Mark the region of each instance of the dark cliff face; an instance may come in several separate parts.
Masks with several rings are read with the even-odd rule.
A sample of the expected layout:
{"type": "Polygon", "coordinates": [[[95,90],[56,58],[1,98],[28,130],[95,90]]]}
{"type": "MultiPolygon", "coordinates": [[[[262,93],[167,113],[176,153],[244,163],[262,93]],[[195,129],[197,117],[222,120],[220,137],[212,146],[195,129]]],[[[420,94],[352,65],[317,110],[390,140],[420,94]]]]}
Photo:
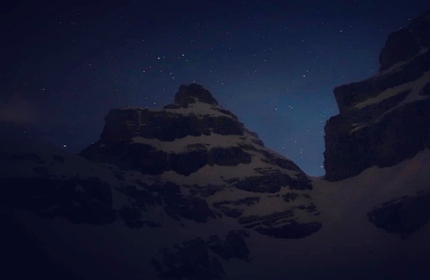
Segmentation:
{"type": "Polygon", "coordinates": [[[180,85],[179,91],[175,96],[175,103],[166,106],[159,110],[152,110],[137,108],[114,109],[109,112],[105,119],[105,125],[100,140],[82,151],[81,155],[93,161],[108,162],[121,167],[139,170],[144,174],[160,174],[171,169],[181,175],[188,175],[195,172],[206,165],[233,166],[240,164],[249,164],[251,160],[251,152],[257,152],[262,154],[266,161],[278,166],[299,172],[303,177],[307,177],[294,163],[284,158],[277,157],[267,152],[262,141],[258,138],[257,134],[246,129],[234,114],[222,108],[209,92],[198,84],[180,85]],[[225,145],[224,141],[229,141],[232,145],[225,145]]]}
{"type": "Polygon", "coordinates": [[[430,23],[429,19],[430,15],[430,10],[429,10],[420,17],[415,19],[407,28],[403,28],[396,32],[390,34],[386,42],[385,46],[382,50],[379,59],[381,66],[380,71],[385,70],[397,63],[409,60],[420,53],[422,47],[430,47],[430,23]]]}
{"type": "Polygon", "coordinates": [[[329,119],[325,127],[325,159],[326,179],[336,181],[357,175],[364,170],[372,166],[385,167],[394,165],[405,159],[412,157],[422,150],[430,147],[430,99],[428,99],[430,84],[430,53],[429,49],[430,37],[430,11],[413,21],[409,26],[390,35],[380,56],[381,70],[378,74],[366,80],[337,87],[334,91],[340,114],[329,119]]]}

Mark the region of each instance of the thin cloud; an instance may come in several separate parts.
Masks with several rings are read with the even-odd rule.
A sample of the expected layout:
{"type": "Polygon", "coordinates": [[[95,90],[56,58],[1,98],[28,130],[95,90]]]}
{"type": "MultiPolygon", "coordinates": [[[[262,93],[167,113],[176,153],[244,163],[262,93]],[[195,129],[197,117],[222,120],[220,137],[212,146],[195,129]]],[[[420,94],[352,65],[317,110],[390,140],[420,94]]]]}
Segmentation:
{"type": "Polygon", "coordinates": [[[19,124],[25,124],[34,123],[39,120],[39,115],[29,99],[18,94],[14,94],[8,101],[4,103],[5,104],[0,103],[0,122],[3,122],[19,124]]]}

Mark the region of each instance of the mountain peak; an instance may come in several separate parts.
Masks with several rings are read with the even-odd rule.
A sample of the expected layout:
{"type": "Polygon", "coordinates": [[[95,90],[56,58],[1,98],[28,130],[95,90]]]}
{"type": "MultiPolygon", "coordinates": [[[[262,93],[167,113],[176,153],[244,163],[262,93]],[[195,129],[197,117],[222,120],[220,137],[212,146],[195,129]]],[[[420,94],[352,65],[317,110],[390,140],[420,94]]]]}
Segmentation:
{"type": "Polygon", "coordinates": [[[180,86],[178,91],[175,96],[174,102],[182,107],[186,107],[190,104],[198,102],[201,102],[213,105],[218,105],[218,103],[209,91],[202,86],[196,83],[193,83],[188,85],[184,85],[184,84],[180,86]]]}
{"type": "Polygon", "coordinates": [[[380,65],[380,71],[386,70],[396,65],[397,64],[406,62],[420,55],[430,47],[430,10],[413,20],[408,26],[390,34],[386,42],[385,46],[382,50],[379,57],[380,65]]]}

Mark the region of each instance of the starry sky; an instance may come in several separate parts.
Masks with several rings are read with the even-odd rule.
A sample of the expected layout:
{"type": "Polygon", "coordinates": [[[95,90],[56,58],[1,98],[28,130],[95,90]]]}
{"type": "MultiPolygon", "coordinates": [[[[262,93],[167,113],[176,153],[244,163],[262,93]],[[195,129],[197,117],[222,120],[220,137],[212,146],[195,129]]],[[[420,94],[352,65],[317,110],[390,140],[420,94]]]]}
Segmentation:
{"type": "Polygon", "coordinates": [[[208,89],[223,107],[232,111],[250,129],[257,132],[267,146],[291,159],[310,175],[323,175],[324,125],[328,118],[338,113],[333,94],[333,87],[367,78],[375,74],[379,69],[378,56],[389,33],[407,25],[409,21],[430,8],[429,0],[378,0],[370,1],[353,0],[323,1],[311,0],[267,1],[263,0],[173,1],[46,1],[10,1],[2,6],[0,17],[1,50],[0,55],[0,132],[13,138],[22,137],[53,145],[75,153],[81,150],[99,138],[108,109],[128,106],[158,108],[173,102],[173,97],[180,84],[199,83],[208,89]]]}

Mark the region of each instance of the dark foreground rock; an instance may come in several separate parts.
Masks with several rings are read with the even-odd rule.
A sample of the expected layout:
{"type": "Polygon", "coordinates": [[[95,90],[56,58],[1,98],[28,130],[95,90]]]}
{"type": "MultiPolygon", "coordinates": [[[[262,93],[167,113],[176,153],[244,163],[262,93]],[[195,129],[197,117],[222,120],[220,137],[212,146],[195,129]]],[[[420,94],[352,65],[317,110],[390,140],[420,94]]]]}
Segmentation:
{"type": "Polygon", "coordinates": [[[392,201],[386,203],[368,214],[369,219],[374,225],[391,233],[399,234],[402,239],[406,239],[416,231],[425,226],[430,220],[430,193],[422,193],[415,196],[408,196],[392,201]]]}
{"type": "Polygon", "coordinates": [[[224,269],[219,260],[221,258],[228,260],[234,258],[246,261],[250,259],[248,247],[244,239],[250,235],[246,231],[241,230],[237,231],[229,231],[224,239],[218,235],[214,235],[205,240],[202,238],[193,239],[173,246],[173,248],[164,248],[160,250],[160,258],[152,258],[151,263],[158,272],[161,279],[188,279],[193,280],[210,279],[222,279],[225,275],[224,269]]]}

